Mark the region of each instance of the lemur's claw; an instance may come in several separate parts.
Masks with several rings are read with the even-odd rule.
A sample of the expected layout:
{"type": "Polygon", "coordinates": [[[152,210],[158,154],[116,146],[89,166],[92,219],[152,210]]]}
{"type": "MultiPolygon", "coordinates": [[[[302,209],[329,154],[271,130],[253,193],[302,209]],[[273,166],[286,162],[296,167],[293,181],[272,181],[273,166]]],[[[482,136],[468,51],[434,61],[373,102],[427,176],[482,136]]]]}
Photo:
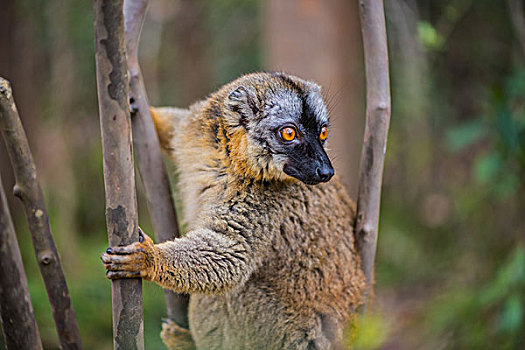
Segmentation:
{"type": "Polygon", "coordinates": [[[137,104],[136,103],[135,99],[130,91],[129,96],[129,101],[130,111],[131,115],[133,115],[138,112],[139,109],[137,104]]]}
{"type": "Polygon", "coordinates": [[[139,242],[142,243],[144,242],[144,234],[140,227],[138,228],[139,238],[139,242]]]}

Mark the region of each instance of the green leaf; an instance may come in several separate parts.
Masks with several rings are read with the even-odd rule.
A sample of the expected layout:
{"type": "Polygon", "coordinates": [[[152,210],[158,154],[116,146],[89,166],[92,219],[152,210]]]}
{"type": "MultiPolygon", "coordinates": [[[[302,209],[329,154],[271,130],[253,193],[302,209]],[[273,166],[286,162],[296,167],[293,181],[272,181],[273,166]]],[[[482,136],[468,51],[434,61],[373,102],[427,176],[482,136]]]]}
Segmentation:
{"type": "Polygon", "coordinates": [[[525,248],[521,245],[517,245],[513,252],[504,265],[499,268],[495,279],[481,292],[479,301],[481,305],[491,304],[495,302],[500,302],[508,296],[511,291],[520,290],[525,292],[525,248]]]}
{"type": "Polygon", "coordinates": [[[502,179],[496,182],[494,189],[496,195],[498,199],[505,199],[511,196],[516,193],[517,189],[520,187],[521,183],[518,177],[513,173],[511,172],[506,174],[502,179]]]}
{"type": "Polygon", "coordinates": [[[354,344],[357,348],[365,350],[368,349],[379,349],[385,342],[387,338],[387,326],[384,319],[378,314],[368,313],[364,318],[362,324],[358,330],[357,337],[354,344]]]}
{"type": "Polygon", "coordinates": [[[523,302],[521,299],[519,294],[514,294],[505,302],[501,316],[499,322],[499,327],[501,331],[513,333],[521,329],[523,322],[524,311],[523,308],[523,302]]]}
{"type": "Polygon", "coordinates": [[[522,245],[518,245],[515,249],[510,259],[505,271],[508,274],[511,281],[514,284],[520,285],[525,289],[525,250],[522,245]]]}
{"type": "Polygon", "coordinates": [[[442,48],[445,42],[443,36],[437,32],[435,28],[428,22],[424,21],[418,22],[418,35],[419,39],[426,49],[438,50],[442,48]]]}
{"type": "Polygon", "coordinates": [[[483,183],[487,183],[494,179],[496,175],[500,169],[502,164],[501,156],[497,153],[491,152],[491,153],[480,156],[476,159],[475,164],[475,174],[478,182],[483,183]]]}
{"type": "Polygon", "coordinates": [[[497,116],[497,124],[496,124],[499,137],[502,142],[509,150],[514,152],[518,150],[520,146],[519,126],[517,120],[511,117],[509,112],[505,107],[497,116]]]}
{"type": "Polygon", "coordinates": [[[479,140],[487,134],[487,129],[485,124],[478,120],[472,122],[466,123],[458,127],[452,129],[447,132],[446,137],[446,144],[449,149],[454,152],[458,152],[464,149],[479,140]]]}

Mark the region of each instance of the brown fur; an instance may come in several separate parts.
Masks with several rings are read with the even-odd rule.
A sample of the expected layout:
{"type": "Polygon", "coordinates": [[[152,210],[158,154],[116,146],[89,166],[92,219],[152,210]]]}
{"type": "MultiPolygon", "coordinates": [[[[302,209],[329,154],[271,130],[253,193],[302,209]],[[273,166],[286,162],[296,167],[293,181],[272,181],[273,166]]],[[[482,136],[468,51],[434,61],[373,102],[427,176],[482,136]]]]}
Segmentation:
{"type": "MultiPolygon", "coordinates": [[[[185,237],[155,245],[148,237],[144,242],[121,248],[132,253],[117,262],[112,254],[102,256],[112,278],[127,277],[138,271],[143,278],[179,292],[191,293],[189,312],[190,328],[197,349],[332,349],[341,347],[344,330],[362,299],[364,280],[354,242],[353,232],[355,207],[337,178],[323,184],[308,186],[285,174],[280,164],[276,164],[252,143],[236,117],[225,105],[229,92],[239,84],[255,86],[257,91],[280,88],[293,89],[290,85],[271,78],[267,73],[245,76],[225,86],[207,100],[193,105],[189,109],[155,108],[152,113],[162,146],[177,164],[185,217],[189,230],[185,237]]],[[[175,344],[180,330],[175,329],[170,337],[170,327],[163,328],[163,339],[169,349],[180,349],[175,344]]],[[[264,104],[264,93],[258,97],[264,104]]]]}
{"type": "Polygon", "coordinates": [[[189,330],[179,326],[174,322],[170,320],[163,321],[161,336],[162,339],[167,348],[171,350],[195,350],[195,344],[189,330]]]}

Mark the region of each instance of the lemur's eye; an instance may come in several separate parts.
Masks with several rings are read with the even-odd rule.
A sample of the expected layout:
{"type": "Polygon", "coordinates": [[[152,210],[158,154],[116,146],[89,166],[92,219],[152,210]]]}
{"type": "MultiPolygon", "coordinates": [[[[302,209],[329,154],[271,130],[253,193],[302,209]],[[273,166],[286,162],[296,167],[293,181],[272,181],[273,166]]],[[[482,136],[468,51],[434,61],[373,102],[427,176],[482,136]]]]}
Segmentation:
{"type": "Polygon", "coordinates": [[[319,139],[322,141],[326,140],[326,139],[328,135],[328,131],[326,126],[323,126],[321,129],[321,131],[319,135],[319,139]]]}
{"type": "Polygon", "coordinates": [[[296,137],[296,132],[294,128],[292,127],[285,127],[280,130],[280,132],[281,138],[285,141],[293,141],[296,137]]]}

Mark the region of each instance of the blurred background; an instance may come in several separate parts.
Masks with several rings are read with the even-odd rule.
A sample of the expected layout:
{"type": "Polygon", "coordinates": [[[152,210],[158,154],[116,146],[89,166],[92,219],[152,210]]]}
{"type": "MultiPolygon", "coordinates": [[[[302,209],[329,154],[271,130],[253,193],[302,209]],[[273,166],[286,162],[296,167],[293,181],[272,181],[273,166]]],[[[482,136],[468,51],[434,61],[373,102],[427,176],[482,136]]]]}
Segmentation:
{"type": "MultiPolygon", "coordinates": [[[[379,242],[376,263],[375,301],[357,342],[362,349],[525,349],[525,121],[525,21],[523,0],[385,0],[391,71],[392,116],[385,167],[379,242]]],[[[0,75],[11,81],[14,94],[35,158],[57,244],[60,251],[85,349],[106,349],[112,348],[110,283],[98,258],[107,245],[101,150],[94,59],[91,1],[27,0],[0,0],[0,75]]],[[[141,64],[151,105],[188,105],[242,74],[265,69],[286,71],[321,83],[332,117],[330,148],[338,173],[355,199],[364,121],[365,93],[362,45],[356,0],[152,0],[140,47],[141,64]]],[[[3,143],[0,144],[0,168],[18,235],[39,328],[46,350],[59,347],[45,290],[35,260],[21,204],[10,195],[14,181],[3,143]]],[[[144,284],[146,349],[160,349],[160,318],[166,315],[162,289],[148,283],[144,284]]],[[[140,225],[147,231],[152,231],[139,181],[140,225]]]]}

